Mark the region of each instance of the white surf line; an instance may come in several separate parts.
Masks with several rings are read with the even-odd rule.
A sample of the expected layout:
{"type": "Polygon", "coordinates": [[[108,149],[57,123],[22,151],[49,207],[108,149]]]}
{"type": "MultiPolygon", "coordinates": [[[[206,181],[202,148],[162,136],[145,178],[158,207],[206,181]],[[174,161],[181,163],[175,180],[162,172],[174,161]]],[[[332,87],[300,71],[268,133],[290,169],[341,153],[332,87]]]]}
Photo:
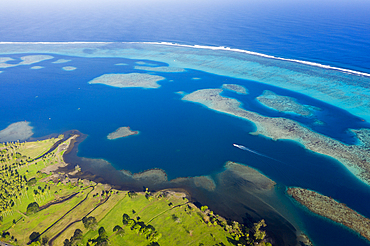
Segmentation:
{"type": "Polygon", "coordinates": [[[300,60],[294,59],[283,58],[256,52],[245,50],[235,48],[231,48],[223,46],[216,46],[194,45],[188,45],[175,43],[165,42],[129,42],[132,43],[155,44],[173,46],[204,49],[217,50],[221,50],[230,51],[248,54],[262,57],[267,58],[279,60],[293,62],[307,65],[317,67],[333,70],[337,70],[338,71],[355,75],[362,76],[370,77],[370,73],[361,72],[353,70],[342,68],[335,67],[314,62],[300,60]]]}
{"type": "Polygon", "coordinates": [[[2,44],[103,44],[118,43],[116,42],[84,42],[75,41],[71,42],[0,42],[0,46],[2,44]]]}
{"type": "Polygon", "coordinates": [[[115,43],[150,44],[163,45],[183,47],[204,49],[215,50],[220,50],[236,52],[268,58],[273,59],[298,63],[316,67],[339,71],[345,73],[361,76],[370,77],[370,73],[361,72],[353,70],[342,68],[335,67],[314,62],[278,57],[261,53],[245,50],[234,48],[227,47],[223,46],[217,46],[195,45],[189,45],[167,42],[86,42],[75,41],[71,42],[0,42],[0,46],[2,44],[108,44],[115,43]]]}

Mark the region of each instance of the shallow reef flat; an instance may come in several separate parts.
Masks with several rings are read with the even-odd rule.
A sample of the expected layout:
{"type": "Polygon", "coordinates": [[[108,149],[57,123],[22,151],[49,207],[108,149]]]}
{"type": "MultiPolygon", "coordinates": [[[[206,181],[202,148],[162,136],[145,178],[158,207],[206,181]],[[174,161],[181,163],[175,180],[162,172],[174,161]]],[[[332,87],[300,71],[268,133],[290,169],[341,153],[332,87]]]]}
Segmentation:
{"type": "Polygon", "coordinates": [[[233,91],[239,94],[244,94],[244,95],[248,94],[248,90],[243,86],[235,84],[224,84],[223,83],[222,88],[230,91],[233,91]]]}
{"type": "Polygon", "coordinates": [[[4,58],[0,60],[0,68],[15,67],[15,66],[24,65],[29,65],[40,62],[46,60],[52,59],[55,57],[48,55],[27,55],[29,56],[24,56],[19,59],[23,60],[19,63],[17,64],[8,64],[7,61],[14,60],[13,58],[7,57],[4,58]]]}
{"type": "Polygon", "coordinates": [[[64,59],[58,59],[57,61],[51,62],[55,64],[66,63],[72,60],[64,59]]]}
{"type": "Polygon", "coordinates": [[[225,165],[224,167],[235,175],[240,177],[244,179],[244,180],[248,180],[250,188],[254,190],[255,191],[263,191],[272,189],[276,184],[276,182],[275,182],[255,169],[252,168],[248,166],[238,163],[230,161],[228,161],[225,165]]]}
{"type": "Polygon", "coordinates": [[[313,191],[305,189],[299,188],[289,188],[286,192],[290,195],[298,202],[306,207],[311,211],[316,214],[320,215],[345,226],[357,232],[368,240],[370,241],[370,219],[367,218],[346,206],[345,204],[338,202],[332,198],[323,195],[313,191]]]}
{"type": "Polygon", "coordinates": [[[136,66],[133,68],[140,70],[150,71],[161,72],[166,72],[170,73],[179,72],[184,72],[185,70],[186,69],[175,67],[164,67],[166,66],[159,67],[141,66],[136,66]]]}
{"type": "Polygon", "coordinates": [[[15,60],[13,58],[7,57],[0,57],[0,65],[2,63],[6,63],[8,61],[15,60]]]}
{"type": "Polygon", "coordinates": [[[111,140],[126,137],[132,135],[140,134],[139,133],[139,131],[133,131],[129,128],[131,127],[121,127],[119,128],[113,132],[108,134],[107,139],[111,140]]]}
{"type": "Polygon", "coordinates": [[[70,66],[66,66],[62,68],[63,70],[68,71],[72,71],[78,69],[76,67],[70,66]]]}
{"type": "Polygon", "coordinates": [[[363,181],[370,185],[370,154],[368,149],[369,143],[369,129],[355,131],[356,134],[362,134],[359,145],[347,145],[328,137],[315,132],[307,128],[292,120],[284,118],[275,118],[265,117],[253,112],[241,108],[241,103],[235,99],[221,96],[223,89],[202,89],[186,95],[181,100],[199,103],[213,110],[249,120],[255,124],[257,128],[255,135],[260,134],[275,140],[282,139],[294,140],[302,144],[306,149],[335,158],[343,164],[354,174],[363,181]]]}
{"type": "Polygon", "coordinates": [[[32,66],[30,69],[36,70],[44,68],[43,66],[32,66]]]}
{"type": "Polygon", "coordinates": [[[275,93],[271,91],[265,90],[262,95],[256,98],[259,102],[265,106],[278,111],[280,112],[289,113],[294,113],[303,116],[309,116],[313,114],[314,110],[320,110],[320,109],[313,106],[305,105],[303,105],[297,102],[296,99],[291,97],[278,95],[275,93]]]}
{"type": "Polygon", "coordinates": [[[104,84],[110,86],[122,88],[127,87],[131,87],[152,88],[159,88],[160,86],[157,82],[165,79],[165,78],[161,76],[155,75],[136,73],[130,73],[128,74],[105,74],[98,77],[87,83],[92,84],[104,84]]]}
{"type": "MultiPolygon", "coordinates": [[[[195,46],[166,43],[137,43],[133,42],[121,43],[92,42],[88,43],[45,43],[0,43],[0,54],[35,52],[85,57],[119,57],[133,59],[141,59],[158,61],[167,63],[171,67],[179,67],[199,70],[215,74],[256,81],[299,92],[346,110],[353,114],[363,118],[370,122],[370,115],[366,112],[370,112],[370,74],[309,62],[293,60],[265,55],[249,51],[222,47],[200,46],[195,46]]],[[[138,65],[148,65],[144,61],[138,65]]],[[[1,68],[6,63],[0,63],[1,68]]]]}
{"type": "Polygon", "coordinates": [[[30,122],[25,121],[21,121],[19,122],[13,123],[6,128],[0,131],[0,142],[7,142],[20,140],[21,141],[25,140],[29,138],[33,135],[32,126],[30,126],[30,122]]]}

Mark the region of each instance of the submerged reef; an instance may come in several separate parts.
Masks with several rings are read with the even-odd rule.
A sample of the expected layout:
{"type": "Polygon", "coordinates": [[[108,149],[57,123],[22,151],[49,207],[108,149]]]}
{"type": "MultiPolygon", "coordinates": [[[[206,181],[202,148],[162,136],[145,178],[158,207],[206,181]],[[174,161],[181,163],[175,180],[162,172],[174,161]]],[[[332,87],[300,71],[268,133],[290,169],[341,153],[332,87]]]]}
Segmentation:
{"type": "Polygon", "coordinates": [[[320,109],[312,106],[299,104],[296,100],[296,99],[291,97],[278,95],[271,91],[267,90],[265,90],[262,95],[256,98],[259,102],[265,106],[278,111],[280,112],[289,113],[294,113],[303,116],[308,116],[312,115],[314,110],[320,110],[320,109]]]}
{"type": "Polygon", "coordinates": [[[42,66],[34,66],[29,69],[34,69],[35,70],[45,68],[42,66]]]}
{"type": "Polygon", "coordinates": [[[276,182],[275,182],[259,172],[257,170],[242,164],[229,161],[225,164],[225,168],[229,171],[233,173],[233,174],[242,178],[245,180],[248,180],[249,184],[248,185],[254,189],[252,190],[259,191],[269,190],[272,189],[276,184],[276,182]]]}
{"type": "Polygon", "coordinates": [[[108,134],[107,139],[111,140],[124,137],[128,137],[127,136],[139,134],[139,131],[133,131],[129,128],[131,127],[121,127],[119,128],[113,132],[108,134]]]}
{"type": "MultiPolygon", "coordinates": [[[[34,52],[63,54],[71,56],[88,57],[108,57],[153,60],[167,63],[171,67],[181,67],[189,69],[194,69],[235,78],[251,80],[303,93],[314,98],[344,109],[370,122],[369,110],[370,92],[369,84],[370,75],[365,73],[346,69],[338,68],[311,62],[294,60],[276,57],[244,50],[223,47],[197,46],[166,43],[135,43],[131,42],[125,43],[31,43],[1,44],[2,54],[34,52]]],[[[0,68],[4,65],[13,65],[0,62],[0,68]]],[[[149,65],[144,62],[137,62],[141,65],[149,65]]]]}
{"type": "Polygon", "coordinates": [[[156,83],[161,80],[164,80],[165,78],[161,76],[155,75],[136,73],[131,73],[127,74],[105,74],[98,77],[87,83],[92,84],[104,84],[110,86],[122,88],[127,87],[131,87],[152,88],[158,88],[161,86],[160,85],[156,83]]]}
{"type": "Polygon", "coordinates": [[[19,122],[13,123],[6,128],[0,131],[0,142],[10,142],[19,140],[21,141],[25,140],[29,138],[33,135],[33,130],[32,132],[33,127],[30,126],[30,122],[25,121],[21,121],[19,122]]]}
{"type": "Polygon", "coordinates": [[[248,94],[248,90],[243,86],[235,84],[224,84],[223,83],[222,88],[230,91],[233,91],[239,94],[246,94],[244,95],[248,94]]]}
{"type": "Polygon", "coordinates": [[[51,62],[55,64],[66,63],[72,60],[64,59],[58,59],[57,61],[51,62]]]}
{"type": "Polygon", "coordinates": [[[66,66],[62,68],[63,70],[68,71],[72,71],[78,68],[71,66],[66,66]]]}
{"type": "MultiPolygon", "coordinates": [[[[370,155],[368,147],[368,142],[357,145],[348,145],[344,144],[339,141],[315,132],[307,128],[292,120],[284,118],[275,118],[265,117],[253,112],[248,111],[242,108],[240,102],[235,99],[221,96],[223,89],[202,89],[186,95],[181,100],[199,103],[213,110],[242,118],[252,122],[256,125],[257,130],[254,134],[260,134],[275,140],[282,139],[294,140],[304,145],[306,149],[335,158],[346,166],[350,171],[356,175],[363,181],[370,185],[370,155]]],[[[364,135],[370,135],[369,129],[356,131],[364,135]]],[[[361,140],[368,139],[370,137],[362,137],[361,140]]]]}
{"type": "Polygon", "coordinates": [[[15,67],[15,66],[24,65],[29,65],[40,62],[46,60],[55,58],[53,56],[47,55],[27,55],[29,56],[24,56],[19,59],[23,60],[19,63],[17,64],[9,64],[5,62],[15,59],[8,57],[0,57],[0,68],[15,67]]]}
{"type": "Polygon", "coordinates": [[[368,240],[370,241],[370,219],[366,218],[355,211],[351,209],[344,204],[336,201],[332,198],[325,196],[313,191],[305,189],[299,188],[289,188],[286,192],[290,195],[297,201],[306,207],[311,211],[316,214],[323,216],[327,218],[343,225],[357,232],[368,240]]]}
{"type": "Polygon", "coordinates": [[[185,70],[186,69],[175,67],[157,67],[141,66],[136,66],[133,68],[140,70],[150,71],[161,72],[166,72],[170,73],[177,72],[184,72],[185,70]]]}

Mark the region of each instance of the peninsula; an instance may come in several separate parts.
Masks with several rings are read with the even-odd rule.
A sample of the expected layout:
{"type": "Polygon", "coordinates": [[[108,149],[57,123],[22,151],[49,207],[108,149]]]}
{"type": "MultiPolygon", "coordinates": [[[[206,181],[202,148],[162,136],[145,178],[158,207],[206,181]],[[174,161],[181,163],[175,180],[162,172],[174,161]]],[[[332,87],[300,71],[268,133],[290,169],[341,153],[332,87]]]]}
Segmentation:
{"type": "Polygon", "coordinates": [[[332,198],[325,196],[313,191],[305,189],[299,188],[289,188],[286,192],[294,198],[294,199],[314,213],[320,215],[345,226],[355,231],[365,238],[370,241],[370,219],[367,218],[346,206],[345,204],[337,202],[332,198]]]}
{"type": "Polygon", "coordinates": [[[119,128],[113,132],[108,134],[107,139],[111,140],[126,137],[132,135],[140,134],[139,133],[139,131],[133,131],[129,128],[131,127],[121,127],[119,128]]]}

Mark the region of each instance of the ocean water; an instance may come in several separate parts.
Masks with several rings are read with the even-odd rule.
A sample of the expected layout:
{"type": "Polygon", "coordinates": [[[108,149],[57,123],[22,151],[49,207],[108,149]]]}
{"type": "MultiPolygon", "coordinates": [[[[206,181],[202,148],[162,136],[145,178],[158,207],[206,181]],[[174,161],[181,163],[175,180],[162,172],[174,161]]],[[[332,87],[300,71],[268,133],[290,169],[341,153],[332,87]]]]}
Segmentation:
{"type": "MultiPolygon", "coordinates": [[[[357,141],[347,128],[369,127],[368,123],[342,109],[300,93],[249,80],[220,75],[188,68],[182,73],[151,73],[165,77],[160,89],[116,88],[100,85],[88,85],[88,81],[105,73],[145,72],[133,69],[138,59],[66,56],[56,52],[53,59],[35,64],[46,68],[34,71],[27,66],[0,69],[1,113],[0,128],[4,128],[11,123],[24,120],[31,121],[36,137],[76,129],[88,135],[87,139],[80,145],[78,155],[82,157],[106,159],[116,168],[138,172],[152,168],[162,168],[170,178],[213,174],[223,170],[223,164],[230,160],[247,164],[259,170],[282,186],[298,186],[311,189],[340,200],[369,218],[370,189],[335,160],[312,153],[289,141],[275,141],[262,137],[248,134],[256,128],[252,123],[207,109],[201,105],[182,101],[178,91],[189,93],[199,89],[218,88],[224,83],[243,84],[249,91],[247,97],[226,91],[223,95],[235,98],[242,102],[244,108],[271,117],[287,117],[297,121],[313,130],[351,145],[357,141]],[[275,112],[258,104],[255,99],[265,90],[270,90],[278,94],[297,98],[299,103],[311,105],[323,109],[310,118],[275,112]],[[107,134],[121,126],[129,126],[134,130],[141,131],[139,135],[112,141],[106,139],[107,134]],[[232,143],[239,143],[258,152],[280,161],[275,161],[233,148],[232,143]],[[71,59],[67,64],[51,64],[58,59],[71,59]],[[77,66],[75,71],[62,71],[63,66],[77,66]],[[315,118],[324,122],[322,126],[314,125],[315,118]],[[116,66],[117,62],[128,64],[123,66],[116,66]]],[[[292,59],[316,62],[370,74],[370,62],[368,55],[370,44],[370,4],[365,1],[345,2],[322,1],[284,2],[262,1],[205,2],[140,1],[133,3],[122,1],[112,1],[108,4],[95,2],[91,4],[66,2],[55,5],[40,1],[32,6],[27,3],[19,6],[17,0],[0,9],[0,42],[77,41],[105,41],[109,42],[138,41],[148,42],[165,41],[183,44],[224,46],[292,59]]],[[[287,199],[282,197],[288,205],[294,207],[298,222],[316,245],[369,245],[362,238],[344,228],[307,212],[287,199]]],[[[154,66],[167,66],[165,62],[152,59],[147,62],[154,66]]],[[[25,54],[8,54],[15,59],[25,54]]]]}

